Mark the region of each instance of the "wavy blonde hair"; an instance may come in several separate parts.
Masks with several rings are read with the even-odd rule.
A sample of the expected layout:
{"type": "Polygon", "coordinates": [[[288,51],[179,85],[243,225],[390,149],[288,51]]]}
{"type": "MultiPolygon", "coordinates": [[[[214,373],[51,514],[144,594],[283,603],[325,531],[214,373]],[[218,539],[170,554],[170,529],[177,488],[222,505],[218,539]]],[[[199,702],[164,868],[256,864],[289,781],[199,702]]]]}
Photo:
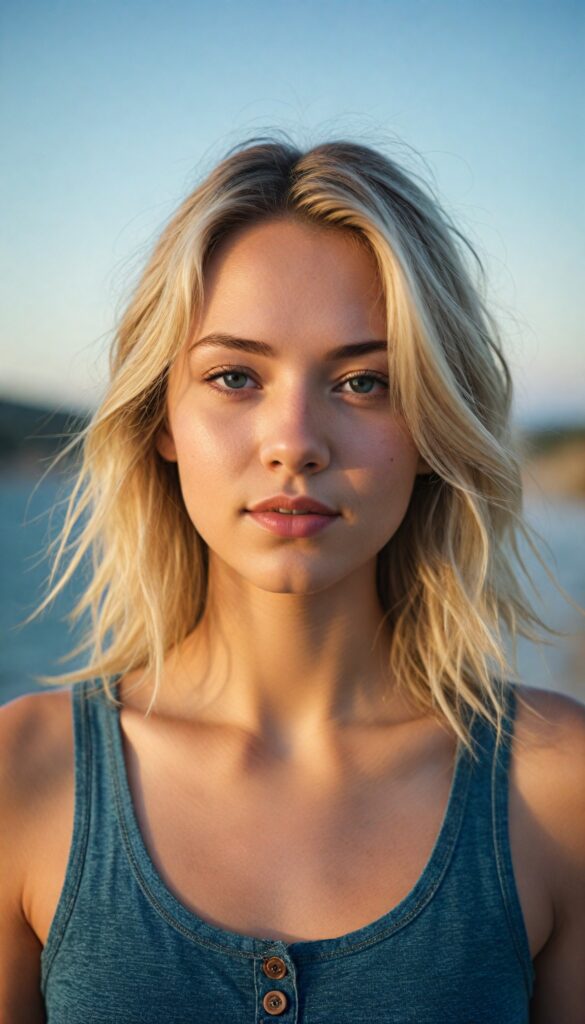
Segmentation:
{"type": "Polygon", "coordinates": [[[544,644],[533,626],[561,636],[542,621],[529,604],[518,581],[518,568],[530,579],[517,545],[520,533],[544,566],[522,514],[521,451],[510,424],[512,382],[496,327],[468,264],[473,260],[483,283],[483,268],[473,248],[443,210],[430,189],[381,151],[352,141],[328,141],[302,151],[286,138],[249,139],[231,151],[182,203],[160,236],[118,325],[110,356],[110,380],[106,395],[90,421],[57,458],[80,446],[80,462],[59,536],[48,546],[54,557],[46,596],[32,617],[37,616],[62,589],[87,555],[92,559],[91,579],[69,617],[73,623],[89,612],[92,621],[83,640],[64,660],[88,651],[87,663],[78,670],[38,680],[62,685],[97,676],[113,702],[113,678],[141,667],[154,681],[149,713],[160,689],[165,654],[197,626],[205,610],[208,574],[207,547],[187,515],[175,463],[166,462],[155,448],[155,437],[164,421],[167,376],[203,302],[206,260],[221,240],[242,226],[281,216],[352,232],[376,257],[387,308],[390,403],[403,416],[416,447],[434,472],[417,477],[409,506],[399,529],[377,556],[377,585],[385,623],[390,627],[389,669],[415,706],[441,717],[471,751],[469,713],[483,715],[502,737],[505,687],[516,674],[504,655],[503,625],[515,641],[517,633],[544,644]],[[57,582],[56,575],[67,552],[71,557],[57,582]]]}

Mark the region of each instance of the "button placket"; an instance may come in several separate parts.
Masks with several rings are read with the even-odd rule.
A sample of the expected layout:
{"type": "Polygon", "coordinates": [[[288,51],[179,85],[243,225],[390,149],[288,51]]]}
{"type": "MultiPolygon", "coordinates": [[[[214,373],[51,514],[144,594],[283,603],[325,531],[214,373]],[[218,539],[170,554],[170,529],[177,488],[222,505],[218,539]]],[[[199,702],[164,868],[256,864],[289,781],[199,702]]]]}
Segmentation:
{"type": "Polygon", "coordinates": [[[258,1013],[258,1024],[266,1024],[269,1019],[280,1018],[283,1024],[297,1024],[298,1002],[295,981],[295,970],[290,958],[280,955],[281,951],[269,950],[256,962],[257,980],[257,990],[259,998],[258,1013]]]}

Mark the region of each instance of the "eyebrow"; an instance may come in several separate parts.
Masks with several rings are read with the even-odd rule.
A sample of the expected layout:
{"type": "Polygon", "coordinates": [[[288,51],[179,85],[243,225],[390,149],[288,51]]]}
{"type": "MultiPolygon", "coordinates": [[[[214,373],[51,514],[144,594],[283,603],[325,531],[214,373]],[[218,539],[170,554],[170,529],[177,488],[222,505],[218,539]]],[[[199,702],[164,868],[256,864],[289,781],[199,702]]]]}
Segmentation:
{"type": "MultiPolygon", "coordinates": [[[[192,344],[189,348],[189,352],[202,346],[217,347],[226,347],[266,357],[277,357],[277,352],[269,343],[256,340],[243,338],[226,333],[218,332],[212,332],[192,344]]],[[[386,340],[367,340],[347,344],[336,347],[326,352],[324,357],[326,361],[336,361],[355,357],[377,351],[387,351],[388,345],[386,340]]]]}

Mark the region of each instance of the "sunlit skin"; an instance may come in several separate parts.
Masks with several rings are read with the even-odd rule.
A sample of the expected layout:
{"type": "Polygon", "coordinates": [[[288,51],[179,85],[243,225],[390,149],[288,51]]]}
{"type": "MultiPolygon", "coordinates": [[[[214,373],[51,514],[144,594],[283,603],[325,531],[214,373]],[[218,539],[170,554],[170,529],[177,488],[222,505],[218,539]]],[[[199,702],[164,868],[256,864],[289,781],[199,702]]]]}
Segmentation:
{"type": "Polygon", "coordinates": [[[405,517],[417,473],[428,472],[399,416],[389,407],[387,350],[327,363],[324,353],[343,344],[386,338],[386,315],[374,257],[344,232],[303,225],[288,218],[244,228],[215,251],[206,273],[206,295],[199,322],[170,371],[167,400],[167,428],[158,436],[157,447],[163,458],[177,462],[183,496],[190,518],[210,549],[210,598],[203,623],[182,647],[180,665],[171,671],[175,684],[206,692],[206,715],[235,723],[276,751],[300,752],[316,738],[332,737],[339,725],[404,714],[404,706],[395,700],[385,664],[389,637],[379,629],[382,613],[375,586],[376,556],[405,517]],[[341,513],[329,528],[310,538],[282,538],[262,530],[244,510],[277,493],[311,495],[341,513]],[[274,357],[193,343],[216,332],[270,343],[274,357]],[[223,371],[229,376],[205,380],[223,371]]]}

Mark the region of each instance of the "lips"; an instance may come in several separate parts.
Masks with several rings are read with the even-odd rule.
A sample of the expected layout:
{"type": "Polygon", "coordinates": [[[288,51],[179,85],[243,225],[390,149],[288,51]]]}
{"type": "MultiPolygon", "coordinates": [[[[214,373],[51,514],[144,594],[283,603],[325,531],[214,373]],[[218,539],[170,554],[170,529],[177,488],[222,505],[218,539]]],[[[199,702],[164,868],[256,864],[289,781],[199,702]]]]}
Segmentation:
{"type": "Polygon", "coordinates": [[[302,514],[286,513],[266,510],[262,511],[251,511],[247,513],[250,521],[270,533],[290,541],[301,540],[312,537],[332,527],[335,520],[340,518],[339,514],[327,514],[307,512],[302,514]]]}
{"type": "Polygon", "coordinates": [[[247,511],[252,512],[259,512],[268,511],[277,512],[280,510],[285,510],[290,514],[291,512],[312,513],[319,515],[334,516],[340,514],[334,509],[312,497],[304,495],[293,496],[281,495],[276,495],[252,505],[247,511]]]}

